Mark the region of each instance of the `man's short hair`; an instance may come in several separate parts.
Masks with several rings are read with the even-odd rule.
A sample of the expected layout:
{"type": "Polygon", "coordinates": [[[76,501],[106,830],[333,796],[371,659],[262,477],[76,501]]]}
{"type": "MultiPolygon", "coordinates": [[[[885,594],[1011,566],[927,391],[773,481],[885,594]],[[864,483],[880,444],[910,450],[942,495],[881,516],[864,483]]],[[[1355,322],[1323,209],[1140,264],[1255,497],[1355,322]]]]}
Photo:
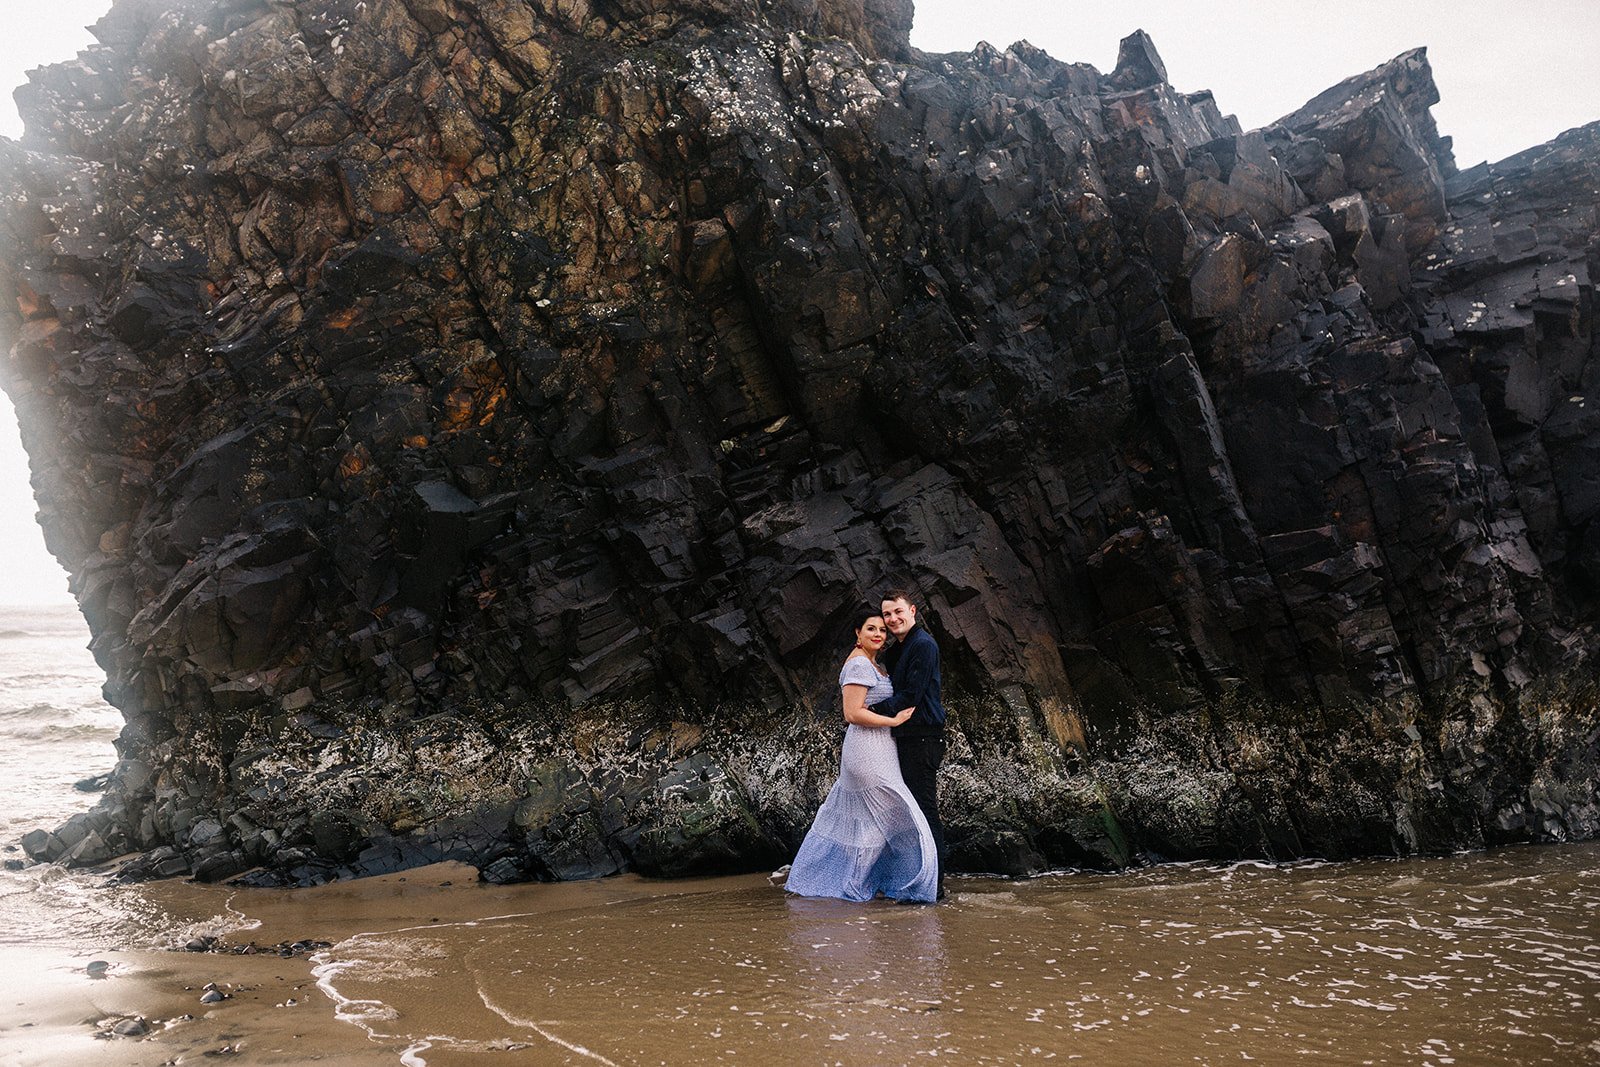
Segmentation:
{"type": "Polygon", "coordinates": [[[900,588],[893,588],[884,592],[881,597],[881,601],[886,602],[898,600],[903,600],[908,604],[915,607],[916,602],[911,593],[904,589],[900,588]]]}

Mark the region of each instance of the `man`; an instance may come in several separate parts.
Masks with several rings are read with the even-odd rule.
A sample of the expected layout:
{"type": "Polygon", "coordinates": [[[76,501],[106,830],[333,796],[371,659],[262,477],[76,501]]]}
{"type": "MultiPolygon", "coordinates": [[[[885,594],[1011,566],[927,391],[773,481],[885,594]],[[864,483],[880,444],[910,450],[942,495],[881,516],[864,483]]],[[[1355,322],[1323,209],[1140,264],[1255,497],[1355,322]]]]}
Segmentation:
{"type": "Polygon", "coordinates": [[[894,589],[884,593],[881,606],[885,626],[898,641],[882,658],[894,686],[893,696],[870,707],[874,713],[891,717],[909,706],[916,709],[910,720],[892,729],[903,779],[928,822],[936,847],[939,873],[938,898],[944,897],[945,841],[938,813],[937,776],[945,750],[944,726],[947,714],[941,700],[940,652],[934,638],[916,621],[917,610],[906,590],[894,589]]]}

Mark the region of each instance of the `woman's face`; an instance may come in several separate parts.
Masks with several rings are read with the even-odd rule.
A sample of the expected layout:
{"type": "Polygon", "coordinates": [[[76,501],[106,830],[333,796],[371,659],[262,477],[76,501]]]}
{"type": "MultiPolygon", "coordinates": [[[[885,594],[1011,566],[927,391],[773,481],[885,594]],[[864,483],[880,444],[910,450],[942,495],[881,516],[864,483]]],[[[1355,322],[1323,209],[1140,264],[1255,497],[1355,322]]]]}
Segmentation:
{"type": "Polygon", "coordinates": [[[867,619],[856,632],[858,644],[864,649],[870,652],[875,652],[883,647],[886,639],[886,631],[883,619],[877,615],[867,619]]]}

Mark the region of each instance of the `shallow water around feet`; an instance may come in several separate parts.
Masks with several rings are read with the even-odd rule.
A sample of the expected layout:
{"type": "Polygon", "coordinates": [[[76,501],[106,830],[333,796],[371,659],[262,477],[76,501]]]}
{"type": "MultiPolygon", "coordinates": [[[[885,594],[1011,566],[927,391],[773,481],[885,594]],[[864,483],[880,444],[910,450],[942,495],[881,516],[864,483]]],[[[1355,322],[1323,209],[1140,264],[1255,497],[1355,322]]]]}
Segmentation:
{"type": "Polygon", "coordinates": [[[1023,882],[954,878],[951,899],[933,908],[791,899],[756,878],[704,883],[698,892],[608,900],[603,882],[564,910],[357,935],[325,954],[319,973],[345,1014],[396,1044],[410,1063],[457,1064],[493,1047],[503,1063],[906,1063],[937,1059],[994,1064],[1079,1059],[1090,1062],[1555,1063],[1600,1062],[1600,847],[1525,848],[1442,859],[1303,865],[1169,866],[1120,875],[1060,875],[1023,882]]]}

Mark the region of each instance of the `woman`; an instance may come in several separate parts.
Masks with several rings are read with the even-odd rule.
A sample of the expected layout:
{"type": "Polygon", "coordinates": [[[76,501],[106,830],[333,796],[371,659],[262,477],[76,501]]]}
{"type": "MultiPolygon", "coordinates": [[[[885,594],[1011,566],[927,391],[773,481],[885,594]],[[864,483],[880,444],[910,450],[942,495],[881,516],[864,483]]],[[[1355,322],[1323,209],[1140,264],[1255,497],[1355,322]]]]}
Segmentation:
{"type": "Polygon", "coordinates": [[[820,809],[795,858],[787,879],[786,890],[800,895],[837,897],[855,901],[871,900],[879,893],[895,899],[933,902],[937,887],[937,858],[930,828],[901,777],[896,746],[888,728],[906,721],[915,709],[908,709],[891,718],[869,711],[868,705],[891,697],[894,689],[875,661],[888,635],[882,618],[876,610],[863,609],[854,620],[856,644],[840,671],[844,717],[848,725],[844,739],[839,777],[820,809]]]}

